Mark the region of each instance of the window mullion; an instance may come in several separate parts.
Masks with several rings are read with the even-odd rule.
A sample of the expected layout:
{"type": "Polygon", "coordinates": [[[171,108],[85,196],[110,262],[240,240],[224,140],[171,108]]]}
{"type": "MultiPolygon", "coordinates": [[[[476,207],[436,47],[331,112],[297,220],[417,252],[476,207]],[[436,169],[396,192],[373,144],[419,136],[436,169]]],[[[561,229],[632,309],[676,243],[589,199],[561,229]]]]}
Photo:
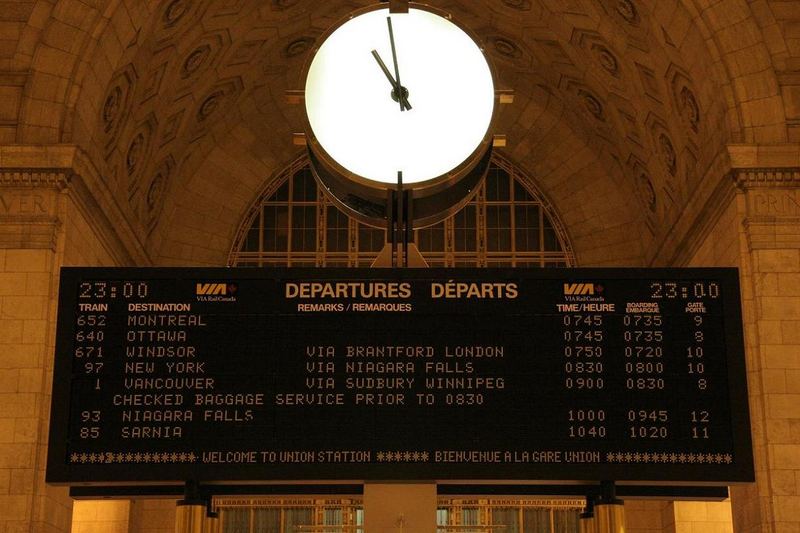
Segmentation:
{"type": "Polygon", "coordinates": [[[294,201],[294,175],[291,175],[288,180],[287,216],[287,266],[292,266],[293,236],[293,227],[294,201]]]}
{"type": "Polygon", "coordinates": [[[324,267],[327,247],[327,212],[324,193],[319,187],[315,187],[317,192],[316,211],[316,244],[315,265],[318,267],[324,267]]]}
{"type": "MultiPolygon", "coordinates": [[[[561,224],[555,218],[551,221],[551,208],[544,204],[534,185],[504,160],[500,158],[493,162],[491,178],[501,181],[483,180],[469,203],[460,212],[445,218],[438,228],[440,234],[433,230],[415,230],[416,242],[422,237],[443,236],[426,243],[426,254],[434,264],[452,267],[461,264],[482,267],[500,262],[517,267],[538,265],[546,268],[552,261],[571,265],[573,261],[561,224]],[[488,220],[490,210],[505,218],[504,208],[510,211],[503,228],[495,228],[498,238],[506,244],[489,252],[490,237],[489,224],[499,225],[500,219],[494,222],[488,220]],[[549,236],[545,221],[550,222],[556,230],[556,243],[546,243],[549,236]],[[492,183],[506,193],[488,202],[492,183]],[[527,243],[538,238],[539,250],[528,249],[527,243]],[[532,230],[538,216],[538,232],[532,230]],[[517,229],[524,230],[520,241],[517,229]],[[461,246],[464,239],[469,246],[461,246]],[[512,234],[506,239],[505,231],[512,234]]],[[[366,228],[332,204],[316,184],[312,197],[306,200],[300,187],[311,186],[307,178],[308,162],[299,160],[267,188],[272,193],[264,192],[254,209],[260,210],[247,218],[259,227],[250,226],[257,235],[250,239],[252,232],[240,231],[229,261],[232,266],[275,266],[283,263],[288,266],[300,262],[313,264],[319,267],[345,264],[351,267],[363,265],[376,256],[373,229],[366,228]],[[339,242],[346,232],[347,243],[339,242]],[[274,239],[276,246],[268,245],[269,239],[274,239]]]]}
{"type": "Polygon", "coordinates": [[[517,254],[516,239],[516,211],[514,199],[514,187],[515,183],[511,175],[508,175],[509,183],[509,197],[507,205],[510,212],[509,217],[510,247],[510,260],[512,267],[517,267],[516,258],[517,254]]]}
{"type": "Polygon", "coordinates": [[[544,211],[543,206],[540,202],[538,209],[539,227],[539,240],[540,262],[540,267],[544,267],[545,263],[544,259],[546,250],[545,249],[544,226],[544,211]]]}
{"type": "Polygon", "coordinates": [[[481,267],[486,267],[487,235],[486,206],[486,180],[480,185],[476,198],[475,206],[476,210],[476,223],[477,243],[476,266],[481,267]]]}

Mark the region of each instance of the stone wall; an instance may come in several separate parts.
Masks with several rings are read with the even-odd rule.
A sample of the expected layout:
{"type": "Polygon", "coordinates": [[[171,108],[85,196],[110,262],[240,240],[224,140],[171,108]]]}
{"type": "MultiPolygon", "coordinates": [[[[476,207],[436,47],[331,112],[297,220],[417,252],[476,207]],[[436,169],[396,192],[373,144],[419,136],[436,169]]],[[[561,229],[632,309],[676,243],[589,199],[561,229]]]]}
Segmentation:
{"type": "Polygon", "coordinates": [[[64,532],[70,529],[72,508],[67,489],[44,484],[54,357],[59,269],[67,265],[109,266],[120,263],[120,258],[130,257],[119,239],[109,238],[119,232],[108,227],[107,218],[94,197],[88,195],[74,169],[76,165],[74,149],[57,150],[0,146],[0,299],[0,510],[0,529],[3,533],[32,532],[64,532]]]}
{"type": "Polygon", "coordinates": [[[131,528],[129,533],[174,533],[175,529],[175,515],[176,501],[170,500],[143,499],[133,501],[131,507],[131,528]]]}
{"type": "Polygon", "coordinates": [[[719,502],[686,502],[682,501],[671,504],[671,512],[664,513],[664,521],[665,531],[672,533],[733,533],[733,528],[731,512],[731,506],[729,501],[719,502]]]}
{"type": "Polygon", "coordinates": [[[75,501],[73,511],[71,533],[129,533],[131,509],[131,502],[127,501],[75,501]]]}
{"type": "Polygon", "coordinates": [[[48,375],[52,358],[51,328],[54,310],[51,289],[58,260],[55,250],[48,248],[31,249],[7,248],[0,251],[3,260],[0,264],[0,510],[0,531],[27,531],[31,523],[39,523],[44,531],[64,531],[69,523],[70,504],[65,495],[66,490],[45,487],[43,483],[44,458],[47,418],[49,411],[48,375]]]}
{"type": "Polygon", "coordinates": [[[666,501],[630,500],[624,502],[625,510],[625,533],[666,533],[664,522],[665,520],[665,515],[670,515],[664,510],[670,508],[670,503],[666,501]]]}

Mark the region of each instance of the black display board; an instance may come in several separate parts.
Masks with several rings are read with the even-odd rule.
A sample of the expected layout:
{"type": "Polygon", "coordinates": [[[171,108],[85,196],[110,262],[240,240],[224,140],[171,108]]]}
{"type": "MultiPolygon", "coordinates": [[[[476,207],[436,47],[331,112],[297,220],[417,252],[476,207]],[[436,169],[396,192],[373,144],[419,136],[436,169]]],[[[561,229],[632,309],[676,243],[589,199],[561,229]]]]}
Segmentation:
{"type": "Polygon", "coordinates": [[[47,478],[54,483],[149,482],[195,480],[203,482],[293,480],[595,480],[728,483],[753,480],[753,474],[738,281],[736,269],[348,270],[276,269],[113,269],[62,268],[47,478]]]}

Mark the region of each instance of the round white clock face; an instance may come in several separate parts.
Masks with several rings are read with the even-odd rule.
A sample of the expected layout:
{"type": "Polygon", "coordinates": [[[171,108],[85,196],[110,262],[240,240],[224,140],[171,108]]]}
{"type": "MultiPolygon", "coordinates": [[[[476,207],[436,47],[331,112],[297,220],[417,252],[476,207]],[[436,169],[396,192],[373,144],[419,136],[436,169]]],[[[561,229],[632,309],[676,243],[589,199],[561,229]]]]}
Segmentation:
{"type": "Polygon", "coordinates": [[[403,171],[403,183],[420,183],[446,174],[469,158],[486,137],[494,106],[494,89],[491,72],[484,55],[472,38],[450,21],[429,11],[413,8],[406,14],[389,14],[388,9],[379,9],[356,16],[334,30],[317,51],[309,68],[305,90],[306,109],[313,135],[328,155],[347,170],[363,178],[384,183],[396,183],[398,171],[403,171]],[[407,91],[403,106],[391,96],[396,92],[396,73],[387,19],[390,15],[400,83],[407,91]]]}

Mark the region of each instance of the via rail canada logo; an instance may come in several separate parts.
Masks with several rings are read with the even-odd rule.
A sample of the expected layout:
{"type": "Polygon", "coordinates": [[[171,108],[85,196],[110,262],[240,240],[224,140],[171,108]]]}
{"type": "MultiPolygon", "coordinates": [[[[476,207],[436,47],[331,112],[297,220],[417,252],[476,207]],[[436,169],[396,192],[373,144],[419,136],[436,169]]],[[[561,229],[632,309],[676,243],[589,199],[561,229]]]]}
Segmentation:
{"type": "Polygon", "coordinates": [[[596,283],[589,283],[578,282],[574,283],[563,283],[563,292],[565,300],[571,302],[600,302],[605,301],[603,294],[605,289],[603,285],[596,283]]]}
{"type": "Polygon", "coordinates": [[[202,302],[237,302],[238,284],[234,283],[216,282],[197,282],[195,292],[197,301],[202,302]]]}

